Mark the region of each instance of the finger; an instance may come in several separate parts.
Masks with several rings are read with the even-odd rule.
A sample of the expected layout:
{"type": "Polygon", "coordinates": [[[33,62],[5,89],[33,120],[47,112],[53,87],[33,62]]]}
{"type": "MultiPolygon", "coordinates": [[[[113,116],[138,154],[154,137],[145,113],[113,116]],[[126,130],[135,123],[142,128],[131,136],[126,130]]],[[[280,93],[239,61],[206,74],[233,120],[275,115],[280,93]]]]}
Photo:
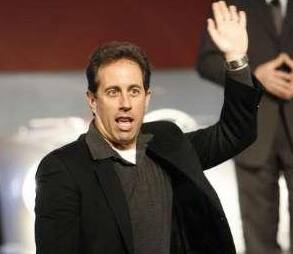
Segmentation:
{"type": "Polygon", "coordinates": [[[219,40],[219,34],[216,28],[216,25],[213,19],[210,18],[206,21],[208,21],[208,26],[207,28],[210,35],[213,41],[217,44],[216,42],[219,40]]]}
{"type": "Polygon", "coordinates": [[[233,20],[237,22],[239,21],[239,19],[237,11],[236,6],[232,5],[228,7],[230,8],[229,9],[231,20],[233,20]]]}
{"type": "Polygon", "coordinates": [[[267,86],[267,90],[271,93],[283,99],[289,99],[291,95],[291,93],[290,89],[288,89],[281,85],[278,85],[278,82],[273,82],[268,88],[267,86]]]}
{"type": "Polygon", "coordinates": [[[290,90],[290,98],[288,99],[292,99],[293,97],[293,85],[292,83],[290,90]]]}
{"type": "Polygon", "coordinates": [[[208,30],[216,30],[216,26],[214,20],[212,18],[208,18],[207,20],[208,24],[208,30]]]}
{"type": "Polygon", "coordinates": [[[221,11],[222,17],[223,15],[224,20],[229,21],[231,20],[231,18],[229,10],[226,4],[226,2],[222,1],[219,2],[219,7],[221,11]]]}
{"type": "Polygon", "coordinates": [[[284,80],[285,79],[279,78],[274,76],[271,80],[271,83],[274,84],[272,85],[281,89],[284,89],[284,91],[286,90],[290,90],[290,88],[291,86],[289,82],[284,80]]]}
{"type": "Polygon", "coordinates": [[[275,69],[281,66],[284,62],[285,60],[284,61],[284,56],[283,54],[279,54],[279,56],[271,61],[270,60],[270,64],[273,66],[271,67],[275,69]]]}
{"type": "Polygon", "coordinates": [[[247,23],[246,13],[243,11],[239,11],[239,23],[242,27],[246,27],[247,23]]]}
{"type": "Polygon", "coordinates": [[[293,78],[291,74],[289,73],[277,70],[272,74],[278,78],[283,79],[285,81],[290,82],[292,79],[293,78]]]}
{"type": "Polygon", "coordinates": [[[212,8],[215,22],[216,23],[216,27],[220,27],[222,26],[224,21],[224,17],[223,17],[221,9],[220,4],[219,2],[216,2],[212,4],[212,8]]]}
{"type": "Polygon", "coordinates": [[[292,92],[288,90],[277,89],[276,92],[278,96],[279,97],[283,99],[288,100],[292,98],[292,92]]]}
{"type": "Polygon", "coordinates": [[[277,90],[279,89],[272,91],[273,94],[282,99],[287,100],[291,99],[292,97],[292,96],[291,92],[287,91],[277,90]]]}
{"type": "Polygon", "coordinates": [[[284,53],[281,53],[283,57],[285,63],[292,69],[293,69],[293,61],[288,54],[284,53]]]}
{"type": "Polygon", "coordinates": [[[287,53],[286,52],[282,52],[278,55],[284,58],[289,57],[287,53]]]}

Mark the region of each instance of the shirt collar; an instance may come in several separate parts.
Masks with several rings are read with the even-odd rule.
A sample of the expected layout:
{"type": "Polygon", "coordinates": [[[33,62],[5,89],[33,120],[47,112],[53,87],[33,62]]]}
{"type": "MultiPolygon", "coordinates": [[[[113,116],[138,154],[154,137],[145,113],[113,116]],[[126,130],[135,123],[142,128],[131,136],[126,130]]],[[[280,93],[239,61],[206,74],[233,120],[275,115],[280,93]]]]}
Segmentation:
{"type": "MultiPolygon", "coordinates": [[[[106,142],[99,130],[95,127],[94,121],[92,121],[90,125],[87,133],[85,139],[90,151],[91,156],[95,160],[100,160],[110,158],[116,158],[121,159],[121,158],[117,152],[112,149],[110,145],[106,142]]],[[[152,139],[153,135],[148,133],[144,133],[140,132],[138,137],[137,146],[137,150],[141,151],[146,149],[148,142],[152,139]]]]}
{"type": "MultiPolygon", "coordinates": [[[[286,15],[288,0],[279,0],[281,7],[281,9],[283,17],[287,16],[286,15]]],[[[269,5],[273,0],[265,0],[266,4],[267,4],[269,5]]]]}

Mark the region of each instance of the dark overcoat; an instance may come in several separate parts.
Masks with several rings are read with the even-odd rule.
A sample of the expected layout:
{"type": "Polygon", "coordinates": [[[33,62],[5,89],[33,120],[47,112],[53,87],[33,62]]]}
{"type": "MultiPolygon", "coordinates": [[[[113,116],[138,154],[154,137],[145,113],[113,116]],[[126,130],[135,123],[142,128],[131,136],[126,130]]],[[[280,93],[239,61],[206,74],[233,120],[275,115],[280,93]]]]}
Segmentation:
{"type": "MultiPolygon", "coordinates": [[[[173,192],[173,213],[178,225],[172,224],[172,235],[179,230],[184,236],[183,247],[189,246],[189,253],[214,254],[222,254],[235,253],[235,248],[227,221],[218,197],[216,193],[204,175],[203,170],[213,167],[237,154],[254,141],[256,137],[256,116],[260,94],[260,90],[228,79],[226,87],[224,103],[219,121],[212,126],[194,132],[184,133],[174,124],[167,122],[154,122],[143,124],[141,131],[145,133],[151,133],[153,137],[147,146],[146,153],[170,175],[173,192]]],[[[78,140],[52,152],[41,161],[36,176],[37,187],[36,204],[35,210],[36,214],[35,233],[37,254],[134,254],[133,239],[127,202],[118,178],[113,167],[113,163],[110,159],[94,160],[91,156],[83,134],[78,140]]],[[[175,240],[171,237],[171,254],[177,253],[175,240]]]]}

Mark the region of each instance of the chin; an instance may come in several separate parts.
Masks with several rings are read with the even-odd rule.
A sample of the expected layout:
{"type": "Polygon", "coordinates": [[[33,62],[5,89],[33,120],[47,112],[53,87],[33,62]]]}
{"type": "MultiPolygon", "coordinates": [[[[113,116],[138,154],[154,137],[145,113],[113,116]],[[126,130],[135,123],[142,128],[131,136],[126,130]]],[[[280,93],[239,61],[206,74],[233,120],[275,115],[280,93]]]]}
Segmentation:
{"type": "Polygon", "coordinates": [[[116,143],[121,146],[125,147],[129,147],[135,144],[135,138],[132,136],[125,137],[125,136],[122,137],[121,135],[117,140],[117,142],[116,143]]]}

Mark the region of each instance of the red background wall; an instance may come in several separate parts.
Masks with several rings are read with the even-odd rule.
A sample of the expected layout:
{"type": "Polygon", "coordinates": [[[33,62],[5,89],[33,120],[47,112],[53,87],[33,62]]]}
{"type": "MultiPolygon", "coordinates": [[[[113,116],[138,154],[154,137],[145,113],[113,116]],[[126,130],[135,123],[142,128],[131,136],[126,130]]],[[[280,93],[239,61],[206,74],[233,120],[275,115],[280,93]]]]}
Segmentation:
{"type": "Polygon", "coordinates": [[[84,68],[91,51],[99,44],[111,40],[125,40],[135,42],[146,50],[155,68],[190,67],[194,64],[201,33],[205,26],[205,18],[210,1],[202,0],[88,0],[81,1],[55,0],[2,1],[0,12],[0,71],[15,70],[21,71],[52,70],[67,70],[84,68]]]}

